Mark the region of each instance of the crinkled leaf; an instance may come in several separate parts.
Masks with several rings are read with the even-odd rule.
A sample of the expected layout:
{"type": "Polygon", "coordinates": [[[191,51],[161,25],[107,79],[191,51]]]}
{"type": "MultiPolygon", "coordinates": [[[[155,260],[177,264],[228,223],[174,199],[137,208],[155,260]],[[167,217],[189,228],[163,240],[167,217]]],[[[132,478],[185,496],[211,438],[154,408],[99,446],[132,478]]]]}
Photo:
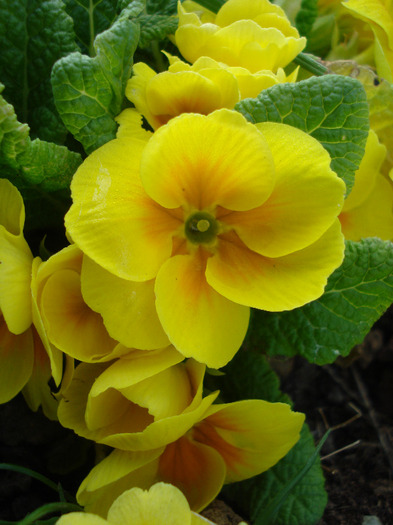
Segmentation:
{"type": "MultiPolygon", "coordinates": [[[[230,504],[242,514],[249,516],[253,525],[268,525],[259,520],[268,506],[295,476],[301,471],[315,451],[314,443],[307,425],[305,425],[299,441],[283,459],[265,473],[245,481],[228,485],[224,489],[224,496],[230,504]]],[[[290,402],[287,396],[280,392],[278,377],[271,369],[263,356],[252,351],[241,350],[223,370],[226,375],[218,377],[210,378],[212,388],[219,388],[223,399],[227,402],[231,402],[241,399],[263,399],[273,402],[290,402]]],[[[314,525],[322,515],[327,499],[324,487],[324,480],[318,459],[306,474],[298,482],[284,500],[277,514],[277,519],[274,523],[278,525],[314,525]]]]}
{"type": "Polygon", "coordinates": [[[117,126],[114,117],[120,113],[123,100],[126,82],[130,76],[133,60],[133,55],[139,39],[139,29],[137,25],[127,18],[121,18],[108,30],[98,36],[94,44],[96,55],[93,59],[79,53],[73,53],[55,63],[52,73],[52,83],[56,106],[67,128],[84,147],[87,154],[115,137],[117,126]]]}
{"type": "Polygon", "coordinates": [[[360,82],[355,79],[336,75],[326,75],[321,77],[315,77],[296,83],[289,83],[279,84],[263,91],[254,99],[246,99],[235,106],[252,123],[270,121],[284,123],[298,128],[308,133],[319,141],[332,157],[331,168],[346,182],[348,194],[352,188],[355,174],[363,156],[369,128],[367,99],[364,89],[360,82]]]}
{"type": "Polygon", "coordinates": [[[297,13],[295,21],[296,26],[301,36],[308,36],[311,31],[318,14],[318,0],[302,0],[299,12],[297,13]]]}
{"type": "Polygon", "coordinates": [[[152,14],[156,13],[169,15],[176,14],[177,10],[177,0],[147,0],[146,7],[147,13],[152,14]]]}
{"type": "Polygon", "coordinates": [[[356,344],[361,342],[372,326],[393,302],[393,243],[375,238],[370,238],[357,242],[347,241],[344,263],[329,277],[325,292],[321,298],[295,310],[279,313],[271,313],[260,311],[254,311],[245,346],[260,347],[269,355],[282,355],[291,356],[300,354],[311,362],[321,365],[333,362],[339,356],[346,356],[356,344]]]}
{"type": "Polygon", "coordinates": [[[0,0],[0,78],[5,86],[5,97],[13,105],[20,120],[29,124],[33,136],[37,136],[43,139],[60,143],[64,141],[66,134],[66,130],[54,106],[50,77],[52,66],[58,59],[77,49],[72,21],[65,11],[63,1],[57,0],[0,0]]]}
{"type": "Polygon", "coordinates": [[[13,108],[0,94],[0,176],[8,179],[16,185],[21,192],[26,204],[26,229],[40,228],[62,224],[64,214],[69,204],[69,187],[72,176],[82,160],[79,154],[69,151],[66,147],[36,139],[32,141],[29,136],[29,127],[25,124],[18,122],[13,108]]]}
{"type": "Polygon", "coordinates": [[[140,25],[140,34],[139,47],[144,48],[148,47],[153,40],[163,40],[167,35],[175,33],[178,26],[178,19],[170,16],[157,14],[151,15],[144,15],[138,18],[138,21],[140,25]]]}
{"type": "Polygon", "coordinates": [[[118,5],[118,10],[121,11],[120,18],[125,16],[130,17],[136,17],[145,9],[146,5],[146,0],[119,0],[118,5]]]}

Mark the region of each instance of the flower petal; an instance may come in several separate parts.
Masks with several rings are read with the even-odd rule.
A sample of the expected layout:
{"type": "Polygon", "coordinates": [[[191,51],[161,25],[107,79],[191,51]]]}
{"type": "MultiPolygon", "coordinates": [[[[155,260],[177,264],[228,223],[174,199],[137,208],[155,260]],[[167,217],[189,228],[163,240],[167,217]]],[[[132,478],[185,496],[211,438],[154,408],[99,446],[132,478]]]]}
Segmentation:
{"type": "Polygon", "coordinates": [[[344,251],[344,240],[338,219],[331,228],[317,241],[304,249],[286,256],[271,259],[262,256],[246,248],[235,235],[229,235],[221,240],[218,253],[207,261],[206,277],[209,284],[222,295],[235,302],[268,311],[281,311],[296,308],[316,299],[322,295],[328,277],[342,262],[344,251]]]}
{"type": "Polygon", "coordinates": [[[291,126],[274,123],[265,123],[256,125],[263,133],[273,154],[276,171],[276,180],[273,192],[263,205],[250,211],[233,213],[223,217],[222,221],[232,227],[247,246],[253,250],[268,257],[279,257],[304,248],[317,240],[331,225],[339,213],[343,204],[345,185],[330,168],[331,158],[321,144],[309,135],[291,126]]]}
{"type": "Polygon", "coordinates": [[[205,273],[205,263],[199,253],[193,255],[182,255],[174,256],[165,263],[157,276],[155,289],[157,300],[157,311],[161,322],[170,340],[179,351],[187,357],[191,357],[214,368],[218,368],[225,365],[234,355],[241,345],[247,331],[249,320],[249,309],[233,303],[218,293],[206,282],[205,273]]]}
{"type": "Polygon", "coordinates": [[[205,419],[193,428],[192,437],[199,442],[214,448],[224,459],[226,465],[227,473],[225,482],[229,483],[249,478],[267,470],[280,460],[293,446],[298,440],[304,420],[304,414],[292,412],[290,406],[284,403],[272,403],[262,400],[245,400],[223,405],[213,405],[209,410],[205,419]]]}
{"type": "Polygon", "coordinates": [[[160,458],[159,467],[159,478],[174,485],[180,489],[186,496],[190,506],[194,511],[198,512],[208,505],[217,495],[220,491],[225,481],[226,469],[225,464],[220,454],[213,448],[204,444],[193,441],[185,436],[167,446],[160,458]]]}
{"type": "Polygon", "coordinates": [[[274,174],[273,161],[268,147],[261,133],[238,113],[225,109],[221,109],[207,116],[194,114],[185,114],[173,119],[165,126],[156,131],[143,152],[141,162],[141,176],[142,182],[149,196],[165,208],[176,208],[182,206],[192,209],[210,209],[218,205],[234,210],[250,209],[263,203],[272,191],[274,174]]]}
{"type": "Polygon", "coordinates": [[[170,256],[172,248],[172,235],[182,224],[179,220],[154,203],[146,194],[140,183],[139,174],[139,160],[146,143],[136,139],[116,139],[99,148],[86,159],[74,175],[71,187],[73,199],[73,203],[65,218],[67,229],[72,238],[89,257],[109,271],[124,279],[143,281],[154,277],[162,263],[170,256]]]}
{"type": "Polygon", "coordinates": [[[101,314],[107,330],[112,337],[127,347],[150,350],[164,347],[169,345],[169,341],[159,321],[155,307],[154,280],[140,282],[130,281],[119,278],[104,269],[85,256],[83,260],[81,278],[83,298],[92,310],[101,314]]]}
{"type": "Polygon", "coordinates": [[[32,374],[34,361],[34,347],[32,331],[31,328],[22,334],[16,335],[10,332],[4,319],[0,313],[0,360],[1,364],[0,369],[0,403],[4,403],[9,401],[20,392],[27,382],[32,374]]]}
{"type": "Polygon", "coordinates": [[[23,235],[23,229],[25,217],[25,210],[22,196],[16,187],[11,182],[6,179],[0,179],[0,200],[1,204],[0,209],[0,226],[4,227],[6,231],[15,236],[23,235]]]}
{"type": "Polygon", "coordinates": [[[125,492],[117,498],[111,507],[108,513],[108,519],[111,524],[116,525],[160,525],[164,524],[179,525],[191,525],[191,515],[188,503],[184,495],[177,488],[172,485],[160,482],[154,485],[147,491],[137,488],[133,488],[125,492]]]}
{"type": "Polygon", "coordinates": [[[109,525],[108,521],[94,514],[87,513],[81,512],[74,512],[67,514],[63,515],[56,521],[56,525],[109,525]]]}
{"type": "Polygon", "coordinates": [[[106,516],[109,509],[115,499],[126,490],[133,487],[148,488],[157,481],[158,459],[164,449],[160,449],[150,450],[142,452],[126,452],[119,450],[115,450],[101,462],[97,464],[83,481],[79,488],[77,495],[77,499],[78,503],[84,506],[86,511],[90,511],[98,514],[102,516],[106,516]]]}

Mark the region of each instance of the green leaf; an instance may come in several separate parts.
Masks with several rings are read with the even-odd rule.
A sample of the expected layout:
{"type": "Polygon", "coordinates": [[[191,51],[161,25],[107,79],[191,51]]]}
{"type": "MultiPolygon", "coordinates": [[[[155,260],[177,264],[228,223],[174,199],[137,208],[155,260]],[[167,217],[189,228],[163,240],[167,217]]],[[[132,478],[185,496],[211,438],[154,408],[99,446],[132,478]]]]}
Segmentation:
{"type": "Polygon", "coordinates": [[[33,136],[37,136],[43,139],[60,143],[64,141],[67,132],[56,111],[54,104],[50,79],[50,75],[53,64],[60,58],[77,49],[72,21],[65,11],[63,2],[59,0],[0,0],[0,78],[6,87],[5,96],[13,106],[20,120],[29,124],[33,136]]]}
{"type": "Polygon", "coordinates": [[[171,15],[176,14],[177,10],[177,0],[147,0],[146,5],[146,9],[147,13],[152,14],[156,13],[161,14],[171,15]]]}
{"type": "Polygon", "coordinates": [[[125,86],[130,75],[133,62],[133,55],[139,39],[139,28],[135,23],[127,18],[120,18],[111,28],[98,36],[94,44],[96,55],[93,59],[79,53],[73,53],[63,58],[56,63],[52,72],[52,83],[56,106],[67,128],[84,147],[88,154],[111,139],[115,138],[117,127],[114,117],[120,113],[124,96],[125,86]]]}
{"type": "Polygon", "coordinates": [[[153,40],[163,40],[167,35],[174,34],[178,26],[178,19],[174,17],[165,15],[155,14],[151,15],[144,15],[138,18],[138,21],[140,25],[140,33],[139,48],[147,48],[153,40]]]}
{"type": "MultiPolygon", "coordinates": [[[[225,499],[243,515],[249,516],[253,525],[268,525],[259,519],[272,502],[276,503],[278,494],[288,488],[288,483],[299,474],[315,451],[313,440],[306,424],[302,431],[300,440],[282,460],[266,472],[248,480],[228,485],[224,489],[223,494],[225,499]]],[[[264,356],[252,351],[240,350],[234,358],[223,370],[225,376],[207,378],[212,390],[218,388],[225,402],[231,402],[241,399],[264,399],[271,402],[290,402],[287,396],[281,393],[279,386],[279,379],[269,366],[264,356]]],[[[283,500],[278,511],[276,524],[283,525],[314,525],[321,516],[327,501],[321,469],[317,459],[310,469],[296,484],[283,500]]]]}
{"type": "Polygon", "coordinates": [[[96,36],[110,27],[117,15],[116,7],[117,5],[117,0],[64,0],[66,12],[72,17],[77,40],[82,51],[94,55],[94,41],[96,36]]]}
{"type": "Polygon", "coordinates": [[[318,0],[302,0],[299,12],[297,13],[295,21],[296,26],[301,36],[306,36],[307,38],[311,31],[318,14],[318,0]]]}
{"type": "MultiPolygon", "coordinates": [[[[224,496],[228,502],[243,514],[249,515],[253,525],[268,525],[263,517],[264,511],[280,492],[284,490],[289,480],[298,475],[315,451],[315,447],[309,427],[305,424],[301,432],[301,436],[298,442],[283,459],[265,473],[245,481],[228,485],[224,489],[224,496]]],[[[274,525],[315,525],[322,516],[327,502],[327,495],[324,489],[324,479],[318,458],[313,465],[287,496],[277,513],[274,525]]]]}
{"type": "Polygon", "coordinates": [[[254,310],[245,346],[260,347],[269,355],[282,355],[291,356],[300,354],[311,362],[321,365],[333,362],[339,356],[347,356],[355,345],[361,342],[374,324],[393,301],[393,243],[375,238],[371,238],[357,242],[347,241],[344,263],[329,277],[325,292],[321,298],[295,310],[279,313],[272,313],[254,310]]]}
{"type": "MultiPolygon", "coordinates": [[[[55,224],[62,226],[64,214],[69,204],[69,185],[73,175],[82,160],[79,154],[69,151],[66,147],[36,139],[32,142],[29,136],[29,127],[25,124],[18,122],[13,107],[0,95],[0,177],[9,179],[21,192],[26,204],[26,229],[39,228],[46,228],[55,224]]],[[[0,94],[3,89],[0,83],[0,94]]]]}
{"type": "Polygon", "coordinates": [[[360,82],[355,79],[336,75],[326,75],[321,77],[314,77],[300,82],[279,84],[263,91],[254,99],[245,99],[234,107],[253,123],[269,121],[284,123],[298,128],[308,133],[319,141],[332,157],[331,168],[346,182],[348,194],[352,188],[355,174],[363,156],[369,128],[367,99],[364,89],[360,82]]]}

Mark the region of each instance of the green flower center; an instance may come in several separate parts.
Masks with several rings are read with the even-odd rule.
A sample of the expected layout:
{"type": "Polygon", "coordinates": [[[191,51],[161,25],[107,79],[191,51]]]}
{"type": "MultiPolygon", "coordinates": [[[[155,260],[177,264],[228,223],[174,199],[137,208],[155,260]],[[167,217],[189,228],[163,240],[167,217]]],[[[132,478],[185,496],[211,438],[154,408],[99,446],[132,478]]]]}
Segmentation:
{"type": "Polygon", "coordinates": [[[207,243],[214,241],[219,229],[218,223],[215,218],[206,212],[196,212],[188,218],[185,224],[185,234],[188,240],[194,244],[207,243]]]}

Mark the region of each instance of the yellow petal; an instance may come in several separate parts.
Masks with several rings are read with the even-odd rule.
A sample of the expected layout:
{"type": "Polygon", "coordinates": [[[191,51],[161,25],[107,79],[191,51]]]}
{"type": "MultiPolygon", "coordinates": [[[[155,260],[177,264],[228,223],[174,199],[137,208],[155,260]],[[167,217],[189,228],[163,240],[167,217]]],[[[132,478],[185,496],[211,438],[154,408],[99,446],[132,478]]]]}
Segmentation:
{"type": "Polygon", "coordinates": [[[23,200],[21,194],[13,184],[6,179],[0,179],[0,229],[2,227],[11,234],[15,236],[19,236],[23,234],[23,229],[25,217],[25,210],[23,200]]]}
{"type": "Polygon", "coordinates": [[[135,282],[122,279],[108,272],[85,256],[83,262],[81,278],[82,284],[82,294],[87,304],[96,312],[102,315],[104,323],[110,335],[127,347],[151,350],[169,345],[169,341],[158,319],[155,306],[154,281],[135,282]]]}
{"type": "Polygon", "coordinates": [[[279,257],[304,248],[314,242],[330,227],[342,208],[346,184],[330,169],[330,157],[324,148],[312,137],[296,128],[284,124],[264,123],[256,125],[263,133],[273,154],[276,173],[276,180],[273,192],[263,205],[250,211],[234,213],[224,216],[222,221],[234,228],[244,243],[253,250],[268,257],[279,257]]]}
{"type": "Polygon", "coordinates": [[[210,408],[206,418],[193,428],[192,437],[199,442],[214,448],[221,455],[225,462],[227,471],[225,483],[238,481],[249,478],[267,470],[280,460],[293,446],[298,440],[304,420],[304,414],[291,411],[290,406],[284,403],[271,403],[261,400],[245,400],[223,405],[215,405],[210,408]]]}
{"type": "Polygon", "coordinates": [[[157,481],[158,459],[164,449],[160,448],[155,450],[150,450],[143,452],[127,452],[115,450],[101,462],[97,464],[83,481],[78,491],[77,496],[78,503],[84,506],[85,510],[93,512],[105,517],[109,509],[116,498],[125,491],[133,487],[148,488],[157,481]]]}
{"type": "Polygon", "coordinates": [[[160,525],[164,524],[179,525],[191,525],[191,515],[189,506],[187,501],[183,494],[174,486],[162,482],[154,485],[147,491],[137,488],[133,488],[125,492],[117,498],[111,507],[108,513],[108,519],[111,524],[116,525],[160,525]]]}
{"type": "Polygon", "coordinates": [[[327,277],[341,264],[344,252],[344,241],[338,218],[331,228],[317,241],[306,248],[283,257],[273,258],[266,258],[248,249],[234,236],[229,236],[221,239],[218,253],[208,260],[206,275],[208,283],[220,293],[229,299],[238,303],[269,311],[279,311],[292,309],[303,305],[321,296],[327,281],[327,277]]]}
{"type": "Polygon", "coordinates": [[[69,355],[81,361],[92,362],[102,359],[110,359],[111,355],[117,344],[115,340],[110,337],[105,328],[101,316],[90,309],[84,301],[81,293],[80,276],[77,272],[67,269],[58,271],[50,276],[46,282],[41,295],[41,310],[45,320],[48,337],[55,346],[69,355]]]}
{"type": "Polygon", "coordinates": [[[225,480],[226,469],[225,464],[220,454],[209,446],[191,440],[185,436],[167,446],[160,458],[159,469],[159,475],[161,479],[174,485],[180,489],[186,496],[190,506],[193,510],[198,512],[208,505],[217,495],[221,489],[225,480]]]}
{"type": "Polygon", "coordinates": [[[116,139],[99,148],[87,158],[74,175],[71,187],[73,199],[73,203],[65,218],[67,229],[72,238],[89,257],[109,271],[122,278],[132,280],[148,280],[154,277],[162,263],[170,256],[172,248],[172,235],[181,226],[181,222],[153,202],[146,194],[141,185],[139,177],[139,160],[146,143],[136,139],[116,139]]]}
{"type": "Polygon", "coordinates": [[[67,514],[62,516],[56,521],[56,525],[109,525],[108,521],[96,515],[88,513],[80,512],[75,512],[67,514]]]}
{"type": "Polygon", "coordinates": [[[192,114],[186,114],[171,120],[166,126],[158,129],[143,151],[141,163],[141,178],[146,191],[156,202],[167,208],[176,208],[180,206],[201,210],[220,205],[232,210],[246,210],[261,204],[268,198],[273,186],[274,169],[271,154],[261,133],[240,115],[223,108],[207,116],[192,114]]]}
{"type": "Polygon", "coordinates": [[[249,309],[229,301],[213,289],[207,282],[205,276],[205,265],[203,259],[197,255],[179,255],[171,258],[164,264],[159,273],[156,280],[157,311],[162,324],[170,340],[179,351],[187,357],[191,357],[214,368],[218,368],[225,365],[234,355],[239,348],[245,336],[248,327],[249,317],[249,309]]]}
{"type": "Polygon", "coordinates": [[[134,139],[134,138],[145,141],[149,140],[151,136],[151,132],[146,130],[142,126],[142,115],[137,111],[133,108],[127,108],[120,113],[115,119],[119,126],[116,136],[119,138],[129,138],[134,139]]]}
{"type": "Polygon", "coordinates": [[[0,403],[7,402],[20,392],[31,376],[34,362],[34,346],[32,330],[30,329],[20,335],[16,335],[10,332],[4,319],[0,313],[0,360],[1,364],[0,369],[0,403]]]}

